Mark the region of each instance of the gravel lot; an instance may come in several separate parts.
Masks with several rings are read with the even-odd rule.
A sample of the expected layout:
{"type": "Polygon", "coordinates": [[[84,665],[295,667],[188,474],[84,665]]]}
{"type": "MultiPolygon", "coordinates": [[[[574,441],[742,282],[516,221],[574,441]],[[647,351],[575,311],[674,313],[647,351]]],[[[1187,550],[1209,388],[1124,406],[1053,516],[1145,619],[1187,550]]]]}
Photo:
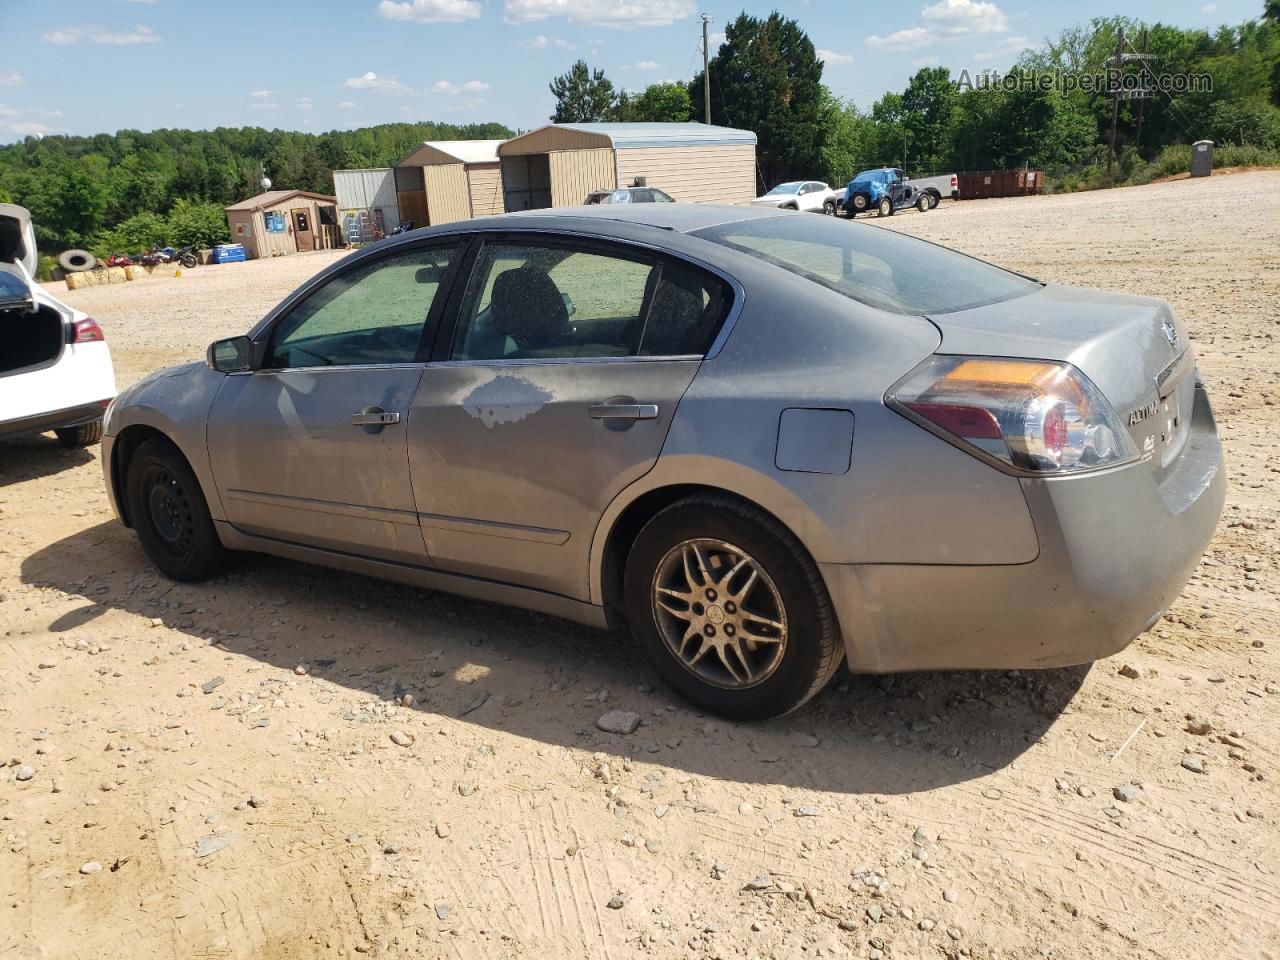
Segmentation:
{"type": "MultiPolygon", "coordinates": [[[[263,558],[248,558],[219,581],[193,587],[164,581],[108,512],[96,450],[67,452],[45,437],[0,447],[0,957],[450,957],[1263,958],[1280,956],[1280,804],[1276,786],[1280,701],[1277,529],[1280,470],[1280,172],[1256,172],[1087,194],[960,203],[879,222],[1050,280],[1163,296],[1174,303],[1194,334],[1229,456],[1228,510],[1203,565],[1167,616],[1118,658],[1071,670],[846,677],[786,722],[739,726],[695,714],[670,697],[628,642],[543,617],[263,558]],[[631,736],[602,733],[595,721],[612,708],[639,712],[644,722],[631,736]]],[[[199,357],[210,339],[245,331],[267,308],[336,254],[310,254],[58,295],[97,316],[111,341],[122,385],[160,366],[199,357]]]]}

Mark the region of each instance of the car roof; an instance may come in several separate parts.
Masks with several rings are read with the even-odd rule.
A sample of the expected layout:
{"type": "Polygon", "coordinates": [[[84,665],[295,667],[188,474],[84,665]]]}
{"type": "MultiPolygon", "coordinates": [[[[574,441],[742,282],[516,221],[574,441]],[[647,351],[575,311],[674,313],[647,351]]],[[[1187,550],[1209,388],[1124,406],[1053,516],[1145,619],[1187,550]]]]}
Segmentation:
{"type": "MultiPolygon", "coordinates": [[[[534,210],[475,219],[466,224],[473,229],[499,230],[508,225],[574,229],[584,227],[584,221],[613,221],[684,233],[726,223],[769,216],[788,216],[790,212],[770,208],[701,204],[588,205],[534,210]]],[[[458,228],[460,224],[454,223],[447,226],[458,228]]]]}

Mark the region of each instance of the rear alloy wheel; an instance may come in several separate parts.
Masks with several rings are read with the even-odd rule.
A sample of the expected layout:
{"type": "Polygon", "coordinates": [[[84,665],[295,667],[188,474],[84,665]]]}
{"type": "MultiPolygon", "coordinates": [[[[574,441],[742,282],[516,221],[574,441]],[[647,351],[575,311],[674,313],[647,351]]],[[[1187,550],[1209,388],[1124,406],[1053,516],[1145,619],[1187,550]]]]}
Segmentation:
{"type": "Polygon", "coordinates": [[[185,458],[168,440],[155,438],[140,445],[129,462],[126,480],[126,494],[130,518],[144,550],[155,565],[171,579],[188,582],[203,580],[217,574],[225,563],[227,553],[218,538],[199,483],[185,458]]]}
{"type": "Polygon", "coordinates": [[[836,212],[837,208],[836,202],[833,200],[829,200],[824,202],[822,209],[822,214],[829,216],[834,216],[836,212]]]}
{"type": "Polygon", "coordinates": [[[628,558],[625,576],[625,608],[633,631],[666,681],[696,706],[732,719],[753,720],[779,716],[799,707],[824,687],[840,664],[839,645],[831,603],[813,560],[787,529],[760,510],[727,497],[708,495],[681,500],[657,515],[642,530],[628,558]]]}
{"type": "Polygon", "coordinates": [[[931,210],[933,206],[930,195],[926,193],[922,193],[917,197],[916,206],[919,212],[926,213],[931,210]]]}
{"type": "Polygon", "coordinates": [[[892,201],[886,197],[880,200],[878,205],[877,214],[880,217],[886,217],[892,215],[893,211],[893,206],[892,201]]]}
{"type": "Polygon", "coordinates": [[[90,446],[101,441],[103,434],[103,424],[100,420],[72,427],[56,429],[54,432],[58,440],[65,448],[78,448],[90,446]]]}

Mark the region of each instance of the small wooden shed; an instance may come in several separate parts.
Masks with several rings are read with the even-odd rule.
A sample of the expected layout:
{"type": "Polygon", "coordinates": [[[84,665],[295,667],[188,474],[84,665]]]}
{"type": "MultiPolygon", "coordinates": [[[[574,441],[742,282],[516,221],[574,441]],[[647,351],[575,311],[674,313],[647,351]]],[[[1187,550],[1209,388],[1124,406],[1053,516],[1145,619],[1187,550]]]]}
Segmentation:
{"type": "Polygon", "coordinates": [[[432,225],[505,212],[497,151],[501,140],[426,141],[396,163],[395,173],[400,219],[413,221],[415,226],[432,225]]]}
{"type": "Polygon", "coordinates": [[[246,258],[251,259],[333,248],[340,244],[335,197],[301,190],[278,190],[264,193],[225,207],[232,242],[244,244],[246,258]]]}
{"type": "Polygon", "coordinates": [[[635,184],[639,180],[661,189],[680,202],[746,204],[756,196],[756,135],[751,131],[690,122],[676,123],[553,123],[502,143],[498,148],[506,210],[511,211],[582,204],[590,192],[635,184]]]}

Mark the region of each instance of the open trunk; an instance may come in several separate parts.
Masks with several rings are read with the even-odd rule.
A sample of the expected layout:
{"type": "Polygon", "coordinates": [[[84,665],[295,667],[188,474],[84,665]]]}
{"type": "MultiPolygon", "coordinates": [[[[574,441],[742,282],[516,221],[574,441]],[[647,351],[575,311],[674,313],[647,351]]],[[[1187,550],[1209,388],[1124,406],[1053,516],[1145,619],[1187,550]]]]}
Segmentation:
{"type": "Polygon", "coordinates": [[[0,376],[51,364],[60,357],[65,343],[65,323],[62,314],[51,307],[40,305],[34,310],[16,309],[6,310],[0,309],[0,335],[3,339],[3,346],[0,350],[0,376]]]}

